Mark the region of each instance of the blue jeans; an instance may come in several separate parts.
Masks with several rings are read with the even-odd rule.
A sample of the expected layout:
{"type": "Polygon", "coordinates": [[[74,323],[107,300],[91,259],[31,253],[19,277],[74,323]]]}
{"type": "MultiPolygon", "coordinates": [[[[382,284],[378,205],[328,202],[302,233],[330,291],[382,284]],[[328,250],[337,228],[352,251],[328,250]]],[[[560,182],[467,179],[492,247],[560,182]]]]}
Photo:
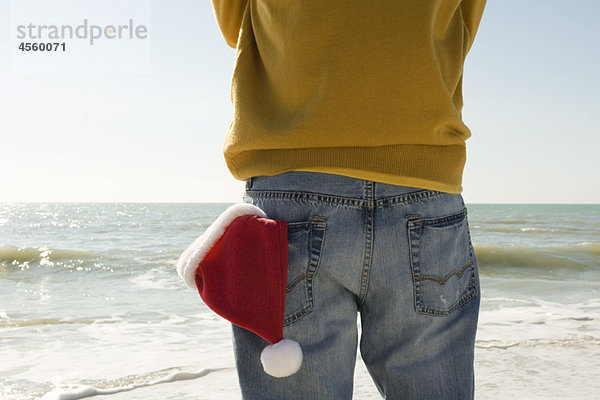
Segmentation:
{"type": "Polygon", "coordinates": [[[284,337],[298,341],[305,353],[301,370],[288,378],[274,378],[263,372],[259,354],[268,343],[253,333],[234,326],[234,346],[238,375],[244,399],[351,399],[358,338],[357,312],[361,313],[360,351],[366,366],[382,396],[387,399],[452,400],[472,399],[474,391],[473,357],[480,296],[478,269],[469,234],[466,209],[461,195],[387,184],[322,173],[291,172],[275,176],[253,178],[247,181],[245,200],[263,209],[270,218],[288,221],[288,285],[285,303],[284,337]]]}

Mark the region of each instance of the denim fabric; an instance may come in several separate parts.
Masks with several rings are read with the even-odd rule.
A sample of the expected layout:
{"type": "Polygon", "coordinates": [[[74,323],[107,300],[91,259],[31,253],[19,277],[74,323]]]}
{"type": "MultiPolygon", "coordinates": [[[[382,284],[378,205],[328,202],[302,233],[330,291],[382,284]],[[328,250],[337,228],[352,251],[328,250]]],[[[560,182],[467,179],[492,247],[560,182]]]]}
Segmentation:
{"type": "Polygon", "coordinates": [[[275,176],[251,178],[247,183],[245,199],[263,209],[270,218],[288,221],[288,284],[285,303],[284,337],[299,341],[304,353],[304,362],[299,372],[288,378],[274,378],[264,373],[258,356],[267,343],[253,333],[234,326],[234,346],[239,379],[244,399],[351,399],[358,338],[357,313],[361,313],[360,349],[362,357],[377,387],[384,398],[429,400],[472,399],[474,391],[473,354],[479,306],[479,282],[477,262],[471,244],[465,206],[461,195],[387,184],[322,173],[291,172],[275,176]]]}

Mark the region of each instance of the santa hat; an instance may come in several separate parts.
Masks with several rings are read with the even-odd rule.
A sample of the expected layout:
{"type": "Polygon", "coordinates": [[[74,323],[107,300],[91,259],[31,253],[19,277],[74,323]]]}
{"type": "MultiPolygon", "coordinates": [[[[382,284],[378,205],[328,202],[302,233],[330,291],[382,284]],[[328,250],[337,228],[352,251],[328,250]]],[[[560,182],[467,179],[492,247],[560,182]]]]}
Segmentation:
{"type": "Polygon", "coordinates": [[[283,325],[287,272],[287,225],[285,221],[268,219],[261,209],[251,204],[239,203],[231,206],[225,211],[186,249],[177,262],[177,271],[189,288],[197,289],[206,305],[218,314],[236,325],[254,332],[271,344],[262,351],[260,358],[266,373],[275,377],[287,377],[298,371],[302,363],[302,350],[297,342],[283,338],[283,325]]]}

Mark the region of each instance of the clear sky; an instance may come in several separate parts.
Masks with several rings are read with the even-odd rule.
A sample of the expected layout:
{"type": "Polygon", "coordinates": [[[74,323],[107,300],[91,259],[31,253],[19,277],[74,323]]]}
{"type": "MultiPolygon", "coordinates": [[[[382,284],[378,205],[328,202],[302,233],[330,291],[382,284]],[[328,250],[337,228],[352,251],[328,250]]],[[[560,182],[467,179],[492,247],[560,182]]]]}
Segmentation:
{"type": "MultiPolygon", "coordinates": [[[[11,68],[10,13],[9,1],[2,0],[0,10],[0,201],[211,201],[240,202],[243,185],[230,176],[222,156],[222,143],[231,118],[230,85],[234,53],[221,38],[208,0],[151,1],[150,59],[143,59],[143,72],[63,72],[21,73],[11,68]]],[[[474,134],[467,144],[468,158],[463,181],[465,201],[471,203],[600,203],[600,76],[599,28],[600,2],[596,0],[489,0],[475,44],[465,64],[463,118],[474,134]]],[[[50,25],[60,12],[50,6],[36,17],[50,25]]],[[[131,10],[117,7],[115,15],[126,19],[131,10]]],[[[90,61],[70,58],[71,63],[90,61]]]]}

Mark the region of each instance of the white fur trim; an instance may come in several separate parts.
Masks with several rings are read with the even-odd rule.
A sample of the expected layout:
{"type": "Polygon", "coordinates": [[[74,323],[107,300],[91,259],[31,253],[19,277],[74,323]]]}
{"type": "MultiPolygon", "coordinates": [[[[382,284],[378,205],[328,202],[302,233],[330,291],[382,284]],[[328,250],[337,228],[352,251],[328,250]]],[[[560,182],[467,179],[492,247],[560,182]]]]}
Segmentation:
{"type": "Polygon", "coordinates": [[[256,215],[263,218],[266,218],[264,211],[254,205],[247,203],[236,203],[225,210],[207,229],[204,233],[200,236],[183,252],[178,261],[176,266],[178,274],[185,282],[188,287],[192,289],[196,289],[195,278],[195,274],[200,262],[224,233],[227,227],[238,217],[246,215],[256,215]]]}
{"type": "Polygon", "coordinates": [[[266,373],[274,377],[279,378],[287,377],[292,375],[298,371],[302,365],[303,355],[301,348],[298,342],[288,339],[283,339],[280,342],[270,345],[263,349],[260,356],[261,362],[266,373]]]}

